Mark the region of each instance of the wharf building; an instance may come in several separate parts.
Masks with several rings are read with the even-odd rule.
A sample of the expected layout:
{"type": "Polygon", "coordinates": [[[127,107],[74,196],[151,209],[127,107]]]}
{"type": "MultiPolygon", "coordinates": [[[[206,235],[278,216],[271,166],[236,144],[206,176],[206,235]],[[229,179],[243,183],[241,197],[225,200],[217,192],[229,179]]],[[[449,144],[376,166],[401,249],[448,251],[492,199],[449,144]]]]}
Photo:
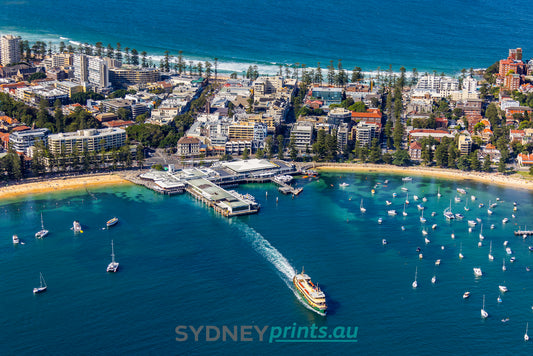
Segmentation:
{"type": "Polygon", "coordinates": [[[194,197],[212,208],[217,212],[227,217],[257,213],[260,208],[254,197],[247,194],[240,194],[231,190],[226,190],[221,186],[234,186],[240,183],[265,182],[273,180],[277,175],[292,174],[296,172],[295,166],[279,160],[250,159],[237,161],[217,163],[209,168],[190,168],[174,171],[173,167],[169,166],[169,171],[150,171],[140,175],[143,184],[163,194],[174,194],[186,191],[194,197]]]}
{"type": "Polygon", "coordinates": [[[60,133],[49,135],[47,139],[50,152],[55,155],[62,154],[70,154],[74,152],[82,153],[85,149],[90,152],[97,152],[103,149],[107,150],[115,148],[119,148],[125,145],[126,137],[126,130],[119,128],[108,128],[104,129],[95,129],[79,130],[75,132],[60,133]]]}

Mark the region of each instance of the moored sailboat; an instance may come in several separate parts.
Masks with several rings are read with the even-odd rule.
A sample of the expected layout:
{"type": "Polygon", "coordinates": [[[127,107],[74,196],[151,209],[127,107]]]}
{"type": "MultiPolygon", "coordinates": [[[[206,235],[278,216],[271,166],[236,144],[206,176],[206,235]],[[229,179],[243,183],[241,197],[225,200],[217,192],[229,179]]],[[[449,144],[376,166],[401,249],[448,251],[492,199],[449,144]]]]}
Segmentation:
{"type": "Polygon", "coordinates": [[[49,231],[44,228],[43,218],[42,211],[41,214],[41,230],[36,233],[35,236],[37,238],[41,239],[48,235],[49,231]]]}
{"type": "Polygon", "coordinates": [[[40,286],[33,289],[33,293],[35,294],[44,292],[47,290],[47,286],[43,276],[41,272],[40,273],[40,286]]]}
{"type": "Polygon", "coordinates": [[[110,262],[107,268],[107,272],[115,272],[118,270],[119,264],[119,263],[115,261],[114,247],[113,240],[111,242],[112,250],[112,255],[111,253],[112,261],[113,262],[110,262]]]}
{"type": "Polygon", "coordinates": [[[484,319],[488,317],[489,315],[487,311],[485,309],[485,295],[483,295],[483,306],[481,310],[481,317],[484,319]]]}

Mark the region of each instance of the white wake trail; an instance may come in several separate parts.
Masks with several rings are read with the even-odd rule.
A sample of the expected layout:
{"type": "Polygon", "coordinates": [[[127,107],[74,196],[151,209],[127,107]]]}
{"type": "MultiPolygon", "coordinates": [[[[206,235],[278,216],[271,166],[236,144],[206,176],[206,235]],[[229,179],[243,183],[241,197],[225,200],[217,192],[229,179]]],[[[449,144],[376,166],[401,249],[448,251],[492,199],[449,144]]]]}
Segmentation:
{"type": "Polygon", "coordinates": [[[232,225],[236,226],[243,234],[241,237],[250,243],[255,250],[268,261],[274,265],[285,281],[290,286],[292,286],[292,279],[296,273],[296,272],[285,257],[274,247],[263,236],[250,226],[239,222],[232,222],[232,225]]]}

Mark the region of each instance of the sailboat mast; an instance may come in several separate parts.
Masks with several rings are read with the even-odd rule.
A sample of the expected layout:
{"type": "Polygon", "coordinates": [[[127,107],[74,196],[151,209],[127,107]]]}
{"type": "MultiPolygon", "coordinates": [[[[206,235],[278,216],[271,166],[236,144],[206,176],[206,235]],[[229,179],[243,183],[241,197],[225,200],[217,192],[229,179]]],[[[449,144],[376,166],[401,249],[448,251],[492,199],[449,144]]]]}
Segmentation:
{"type": "Polygon", "coordinates": [[[115,261],[114,246],[113,241],[112,239],[111,243],[112,247],[112,253],[111,255],[113,264],[115,261]]]}

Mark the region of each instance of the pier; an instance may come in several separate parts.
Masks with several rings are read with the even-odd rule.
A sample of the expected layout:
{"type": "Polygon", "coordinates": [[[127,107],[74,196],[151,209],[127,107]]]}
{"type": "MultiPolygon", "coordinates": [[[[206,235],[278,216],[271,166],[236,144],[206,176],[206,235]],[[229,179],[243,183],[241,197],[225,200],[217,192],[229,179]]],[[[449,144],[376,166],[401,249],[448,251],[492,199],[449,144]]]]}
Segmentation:
{"type": "Polygon", "coordinates": [[[286,195],[291,194],[295,196],[300,194],[303,190],[303,188],[297,188],[293,187],[290,185],[279,176],[278,176],[271,178],[271,182],[272,182],[278,185],[279,187],[278,189],[281,193],[286,195]]]}
{"type": "Polygon", "coordinates": [[[303,191],[302,187],[295,188],[288,184],[293,178],[292,174],[299,173],[294,165],[280,160],[267,161],[266,160],[251,159],[247,160],[218,163],[210,167],[175,169],[170,165],[168,171],[159,171],[151,170],[125,178],[137,184],[143,185],[153,190],[163,194],[169,195],[187,192],[213,209],[224,216],[229,217],[257,213],[261,207],[250,194],[243,195],[235,191],[224,189],[236,186],[242,183],[264,183],[273,182],[279,186],[279,190],[282,194],[297,196],[303,191]]]}

